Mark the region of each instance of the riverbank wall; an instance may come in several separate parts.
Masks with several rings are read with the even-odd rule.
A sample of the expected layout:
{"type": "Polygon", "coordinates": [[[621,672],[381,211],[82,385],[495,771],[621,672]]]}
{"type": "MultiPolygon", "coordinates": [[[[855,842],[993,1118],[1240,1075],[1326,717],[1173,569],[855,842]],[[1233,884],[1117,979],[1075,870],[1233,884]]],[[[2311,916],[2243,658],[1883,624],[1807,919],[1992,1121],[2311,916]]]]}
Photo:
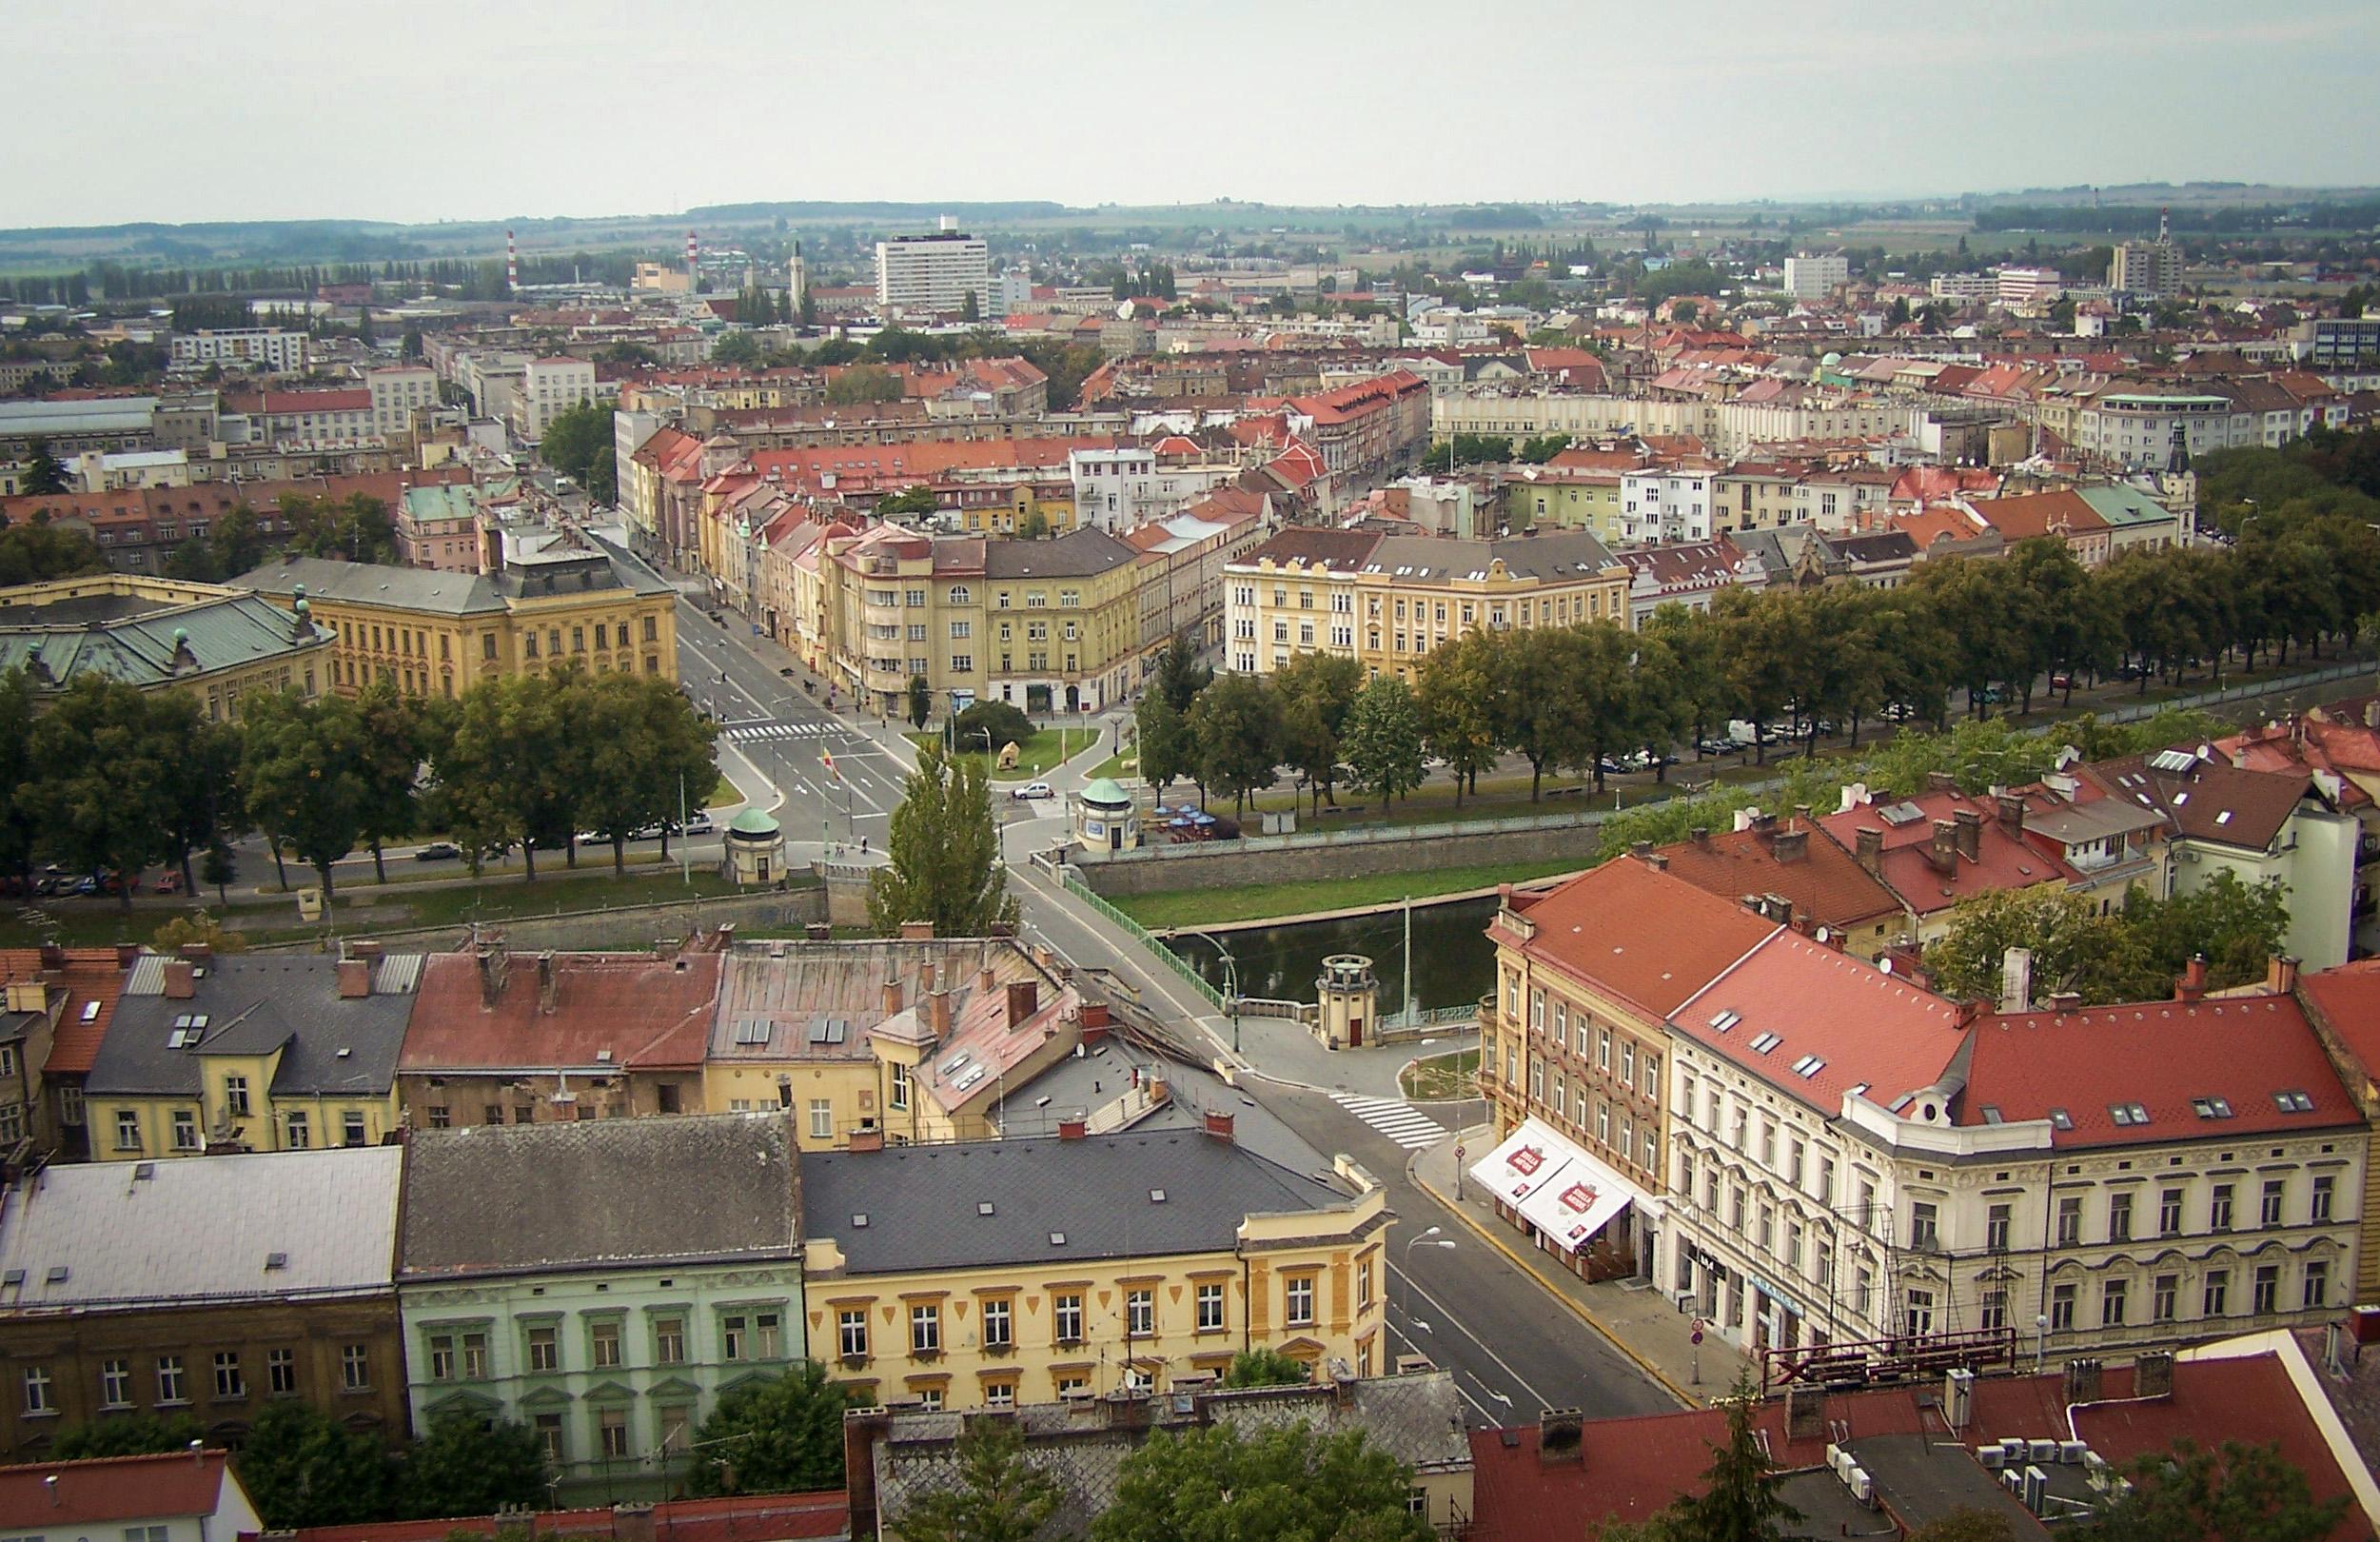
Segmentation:
{"type": "Polygon", "coordinates": [[[1575,857],[1582,867],[1592,863],[1600,847],[1602,814],[1580,811],[1515,819],[1249,837],[1231,841],[1151,846],[1125,852],[1081,852],[1071,858],[1086,883],[1097,893],[1109,897],[1434,870],[1501,862],[1519,863],[1575,857]]]}

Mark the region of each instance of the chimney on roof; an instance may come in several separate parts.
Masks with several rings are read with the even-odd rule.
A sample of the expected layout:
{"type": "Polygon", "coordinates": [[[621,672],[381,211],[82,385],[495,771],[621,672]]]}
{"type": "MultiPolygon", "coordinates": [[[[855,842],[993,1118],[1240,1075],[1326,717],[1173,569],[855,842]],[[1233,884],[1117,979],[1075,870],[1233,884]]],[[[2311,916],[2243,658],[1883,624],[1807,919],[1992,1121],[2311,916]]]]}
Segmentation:
{"type": "Polygon", "coordinates": [[[338,996],[343,999],[366,998],[370,995],[371,962],[362,959],[340,959],[336,964],[338,996]]]}
{"type": "Polygon", "coordinates": [[[502,940],[499,939],[480,944],[477,950],[477,960],[480,974],[483,1007],[492,1009],[501,998],[508,983],[509,974],[509,952],[502,940]]]}
{"type": "Polygon", "coordinates": [[[541,951],[538,959],[539,1010],[541,1015],[551,1015],[555,1012],[558,994],[558,974],[553,950],[541,951]]]}
{"type": "Polygon", "coordinates": [[[2062,1399],[2068,1406],[2098,1402],[2102,1394],[2103,1363],[2098,1357],[2077,1357],[2067,1360],[2064,1367],[2062,1399]]]}
{"type": "Polygon", "coordinates": [[[2133,1394],[2135,1399],[2169,1397],[2173,1394],[2174,1357],[2171,1351],[2142,1353],[2135,1360],[2133,1394]]]}
{"type": "Polygon", "coordinates": [[[1038,1009],[1037,981],[1028,979],[1008,983],[1005,994],[1005,1018],[1007,1026],[1013,1028],[1030,1019],[1038,1009]]]}
{"type": "Polygon", "coordinates": [[[167,998],[181,999],[193,998],[195,994],[195,967],[190,960],[179,959],[168,959],[164,965],[163,994],[167,998]]]}
{"type": "Polygon", "coordinates": [[[1934,820],[1932,823],[1932,837],[1927,852],[1928,860],[1937,874],[1947,877],[1955,873],[1958,850],[1957,825],[1951,820],[1934,820]]]}
{"type": "Polygon", "coordinates": [[[863,1154],[878,1152],[883,1149],[883,1135],[880,1129],[854,1129],[847,1137],[846,1150],[852,1154],[863,1154]]]}
{"type": "Polygon", "coordinates": [[[1697,846],[1706,846],[1709,842],[1711,831],[1708,825],[1695,825],[1690,830],[1690,838],[1697,846]]]}
{"type": "Polygon", "coordinates": [[[1540,1422],[1539,1460],[1543,1466],[1583,1463],[1583,1413],[1577,1409],[1543,1410],[1540,1422]]]}
{"type": "Polygon", "coordinates": [[[2268,992],[2277,995],[2291,994],[2296,986],[2300,961],[2292,956],[2276,955],[2270,958],[2266,986],[2268,992]]]}
{"type": "Polygon", "coordinates": [[[1931,793],[1948,793],[1957,791],[1957,780],[1953,773],[1941,771],[1930,771],[1927,776],[1926,792],[1931,793]]]}
{"type": "Polygon", "coordinates": [[[901,923],[899,935],[900,940],[932,940],[935,935],[932,920],[908,920],[901,923]]]}
{"type": "Polygon", "coordinates": [[[2024,828],[2026,810],[2025,801],[2020,795],[2007,791],[2000,791],[1995,797],[1996,816],[2000,823],[2013,835],[2021,835],[2024,828]]]}
{"type": "Polygon", "coordinates": [[[39,956],[41,966],[46,969],[63,969],[66,965],[66,951],[62,945],[54,941],[45,941],[40,945],[39,956]]]}
{"type": "Polygon", "coordinates": [[[2081,1005],[2081,994],[2068,989],[2048,994],[2045,1004],[2052,1012],[2063,1015],[2078,1011],[2081,1005]]]}
{"type": "Polygon", "coordinates": [[[2208,964],[2204,954],[2197,954],[2190,959],[2183,974],[2176,979],[2175,1000],[2187,1003],[2193,1003],[2203,998],[2208,990],[2208,964]]]}
{"type": "Polygon", "coordinates": [[[1638,840],[1631,843],[1630,855],[1638,860],[1649,861],[1653,854],[1653,843],[1648,840],[1638,840]]]}
{"type": "Polygon", "coordinates": [[[1204,1130],[1209,1137],[1227,1144],[1235,1144],[1235,1117],[1229,1112],[1210,1112],[1204,1115],[1204,1130]]]}
{"type": "Polygon", "coordinates": [[[1880,876],[1880,859],[1884,833],[1881,829],[1864,826],[1856,831],[1856,855],[1859,865],[1872,876],[1880,876]]]}
{"type": "Polygon", "coordinates": [[[904,1005],[904,989],[898,979],[890,979],[883,983],[880,996],[881,1017],[888,1019],[900,1014],[904,1005]]]}
{"type": "Polygon", "coordinates": [[[1806,860],[1809,833],[1807,828],[1780,829],[1775,836],[1772,848],[1774,859],[1780,863],[1795,863],[1806,860]]]}
{"type": "Polygon", "coordinates": [[[1979,811],[1969,809],[1957,809],[1954,814],[1958,853],[1971,862],[1980,860],[1980,833],[1983,823],[1983,816],[1979,811]]]}
{"type": "Polygon", "coordinates": [[[1786,1404],[1786,1438],[1788,1442],[1821,1439],[1826,1433],[1823,1388],[1814,1385],[1796,1384],[1788,1387],[1786,1404]]]}
{"type": "Polygon", "coordinates": [[[1083,1118],[1062,1118],[1058,1124],[1058,1136],[1061,1140],[1080,1140],[1087,1137],[1087,1122],[1083,1118]]]}

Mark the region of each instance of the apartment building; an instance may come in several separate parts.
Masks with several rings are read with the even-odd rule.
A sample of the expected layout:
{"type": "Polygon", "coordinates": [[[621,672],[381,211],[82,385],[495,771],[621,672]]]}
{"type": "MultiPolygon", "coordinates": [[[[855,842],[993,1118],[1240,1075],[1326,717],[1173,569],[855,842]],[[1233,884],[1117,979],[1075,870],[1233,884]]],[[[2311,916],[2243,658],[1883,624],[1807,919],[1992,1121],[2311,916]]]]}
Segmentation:
{"type": "Polygon", "coordinates": [[[984,238],[957,231],[954,222],[945,216],[938,230],[926,234],[895,237],[875,244],[875,300],[888,314],[911,317],[958,316],[972,307],[979,317],[993,317],[988,246],[984,238]]]}
{"type": "Polygon", "coordinates": [[[264,389],[252,393],[228,395],[224,401],[223,432],[226,443],[285,446],[350,443],[374,437],[377,409],[372,393],[366,389],[330,388],[297,390],[264,389]]]}
{"type": "Polygon", "coordinates": [[[305,373],[309,362],[310,343],[305,333],[269,326],[203,329],[174,335],[169,346],[169,367],[176,373],[201,372],[213,366],[227,370],[262,370],[279,373],[305,373]]]}
{"type": "Polygon", "coordinates": [[[521,382],[511,419],[512,431],[525,444],[540,443],[553,419],[569,408],[595,401],[599,393],[593,362],[562,355],[530,358],[521,366],[521,382]]]}
{"type": "Polygon", "coordinates": [[[775,1113],[674,1118],[593,1120],[417,1132],[408,1144],[395,1268],[408,1397],[417,1429],[450,1412],[524,1424],[538,1435],[561,1498],[660,1497],[698,1461],[693,1433],[725,1391],[779,1376],[806,1355],[795,1153],[788,1116],[775,1113]]]}
{"type": "Polygon", "coordinates": [[[1234,464],[1169,465],[1149,448],[1075,449],[1067,457],[1074,518],[1082,524],[1119,534],[1187,509],[1218,484],[1236,479],[1244,468],[1234,464]]]}
{"type": "Polygon", "coordinates": [[[388,366],[366,371],[365,381],[370,399],[371,433],[393,442],[412,433],[415,413],[440,405],[437,373],[423,365],[388,366]]]}
{"type": "Polygon", "coordinates": [[[204,1161],[61,1164],[15,1179],[0,1196],[0,1449],[16,1461],[41,1460],[62,1430],[139,1414],[197,1417],[214,1444],[237,1440],[271,1402],[297,1398],[341,1425],[401,1447],[408,1431],[393,1271],[402,1151],[377,1146],[346,1150],[218,1156],[204,1161]]]}
{"type": "Polygon", "coordinates": [[[1625,544],[1706,541],[1713,535],[1713,501],[1720,463],[1697,458],[1689,458],[1623,473],[1618,540],[1625,544]]]}
{"type": "Polygon", "coordinates": [[[2176,469],[2178,451],[2193,457],[2226,448],[2260,444],[2260,428],[2252,414],[2236,412],[2230,395],[2143,387],[2103,391],[2079,404],[2075,414],[2074,445],[2089,457],[2130,469],[2176,469]]]}
{"type": "Polygon", "coordinates": [[[2183,251],[2170,241],[2162,238],[2155,241],[2130,241],[2115,245],[2109,281],[2110,287],[2118,294],[2161,299],[2176,294],[2181,288],[2184,265],[2183,251]]]}
{"type": "Polygon", "coordinates": [[[1849,280],[1849,260],[1842,254],[1803,254],[1786,258],[1783,267],[1783,288],[1793,298],[1800,301],[1825,300],[1849,280]]]}
{"type": "Polygon", "coordinates": [[[907,1397],[927,1410],[995,1409],[1129,1391],[1154,1392],[1220,1374],[1239,1351],[1266,1347],[1308,1364],[1318,1380],[1368,1375],[1383,1368],[1387,1231],[1393,1221],[1377,1188],[1353,1196],[1272,1163],[1235,1143],[1232,1115],[1208,1114],[1204,1130],[1089,1137],[1080,1121],[1062,1124],[1060,1137],[904,1148],[861,1141],[843,1151],[804,1156],[800,1190],[805,1308],[819,1323],[813,1352],[867,1406],[907,1397]]]}
{"type": "Polygon", "coordinates": [[[1409,680],[1428,652],[1476,627],[1564,626],[1603,620],[1626,624],[1628,568],[1586,531],[1555,531],[1490,542],[1389,534],[1378,527],[1342,530],[1299,526],[1282,530],[1225,568],[1228,665],[1243,673],[1267,674],[1284,665],[1294,652],[1320,649],[1360,661],[1370,677],[1387,673],[1409,680]]]}

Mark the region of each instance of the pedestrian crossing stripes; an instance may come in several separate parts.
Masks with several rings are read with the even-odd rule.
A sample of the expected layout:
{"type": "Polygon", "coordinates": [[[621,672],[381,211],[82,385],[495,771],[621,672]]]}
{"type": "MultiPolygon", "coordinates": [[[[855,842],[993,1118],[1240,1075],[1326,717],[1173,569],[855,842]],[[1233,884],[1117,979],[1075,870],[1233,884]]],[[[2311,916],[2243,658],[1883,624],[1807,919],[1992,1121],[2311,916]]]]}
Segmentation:
{"type": "Polygon", "coordinates": [[[723,736],[733,741],[747,741],[801,738],[815,738],[831,731],[830,725],[815,722],[789,723],[783,722],[764,722],[728,728],[723,736]]]}
{"type": "Polygon", "coordinates": [[[1403,1101],[1332,1092],[1332,1100],[1395,1143],[1409,1150],[1428,1146],[1448,1136],[1446,1128],[1403,1101]]]}

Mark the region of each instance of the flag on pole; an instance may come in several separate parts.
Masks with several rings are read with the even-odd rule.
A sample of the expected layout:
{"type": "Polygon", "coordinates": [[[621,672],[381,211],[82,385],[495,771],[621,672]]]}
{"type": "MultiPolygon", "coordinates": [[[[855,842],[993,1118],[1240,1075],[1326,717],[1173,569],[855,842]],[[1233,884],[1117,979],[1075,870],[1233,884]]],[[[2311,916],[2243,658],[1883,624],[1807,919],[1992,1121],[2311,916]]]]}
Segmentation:
{"type": "Polygon", "coordinates": [[[821,749],[819,761],[827,775],[839,781],[839,774],[831,751],[821,749]]]}

